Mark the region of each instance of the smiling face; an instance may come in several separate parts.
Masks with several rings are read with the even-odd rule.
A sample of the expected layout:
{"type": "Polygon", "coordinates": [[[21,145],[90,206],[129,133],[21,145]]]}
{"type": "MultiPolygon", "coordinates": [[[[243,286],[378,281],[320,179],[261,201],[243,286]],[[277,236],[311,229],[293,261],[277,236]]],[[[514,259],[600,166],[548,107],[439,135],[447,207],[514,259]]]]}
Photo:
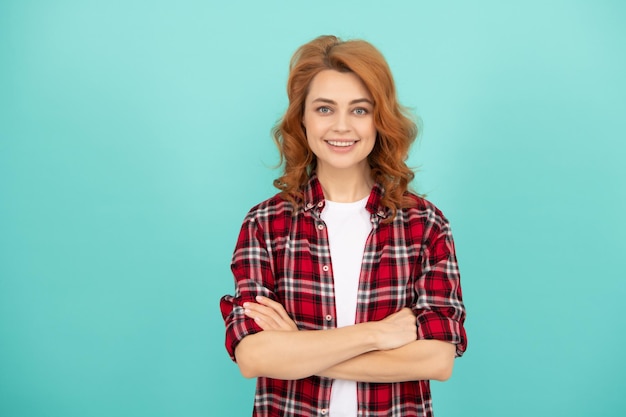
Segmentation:
{"type": "Polygon", "coordinates": [[[356,174],[368,176],[369,170],[367,158],[374,146],[377,134],[373,114],[373,99],[364,84],[354,73],[331,70],[324,70],[314,77],[309,87],[309,91],[305,101],[303,124],[305,128],[308,145],[317,158],[317,174],[328,176],[339,171],[343,174],[351,170],[356,174]]]}

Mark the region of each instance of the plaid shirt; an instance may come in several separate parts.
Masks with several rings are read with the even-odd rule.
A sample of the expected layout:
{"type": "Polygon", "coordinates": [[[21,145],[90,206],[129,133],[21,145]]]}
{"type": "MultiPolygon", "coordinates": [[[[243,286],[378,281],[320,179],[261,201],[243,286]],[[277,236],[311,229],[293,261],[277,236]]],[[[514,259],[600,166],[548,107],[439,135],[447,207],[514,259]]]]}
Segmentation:
{"type": "MultiPolygon", "coordinates": [[[[298,209],[277,195],[251,209],[244,221],[231,264],[236,286],[235,296],[224,296],[219,303],[226,327],[226,348],[233,361],[236,346],[246,336],[263,330],[244,314],[242,304],[258,295],[263,295],[281,303],[301,330],[330,329],[336,327],[333,273],[326,226],[319,216],[325,204],[321,184],[313,175],[304,190],[304,205],[298,209]]],[[[414,195],[416,207],[399,210],[392,223],[380,222],[392,213],[380,204],[383,189],[375,184],[365,208],[371,213],[372,230],[365,247],[358,291],[356,323],[381,320],[404,307],[411,307],[418,318],[417,339],[436,339],[456,344],[456,355],[461,356],[466,348],[466,335],[463,325],[465,314],[461,293],[460,280],[451,232],[447,220],[435,206],[414,195]]],[[[298,380],[282,380],[258,377],[253,416],[324,416],[328,414],[332,379],[314,376],[298,380]]],[[[410,382],[357,384],[358,416],[432,417],[431,395],[428,380],[410,382]]]]}

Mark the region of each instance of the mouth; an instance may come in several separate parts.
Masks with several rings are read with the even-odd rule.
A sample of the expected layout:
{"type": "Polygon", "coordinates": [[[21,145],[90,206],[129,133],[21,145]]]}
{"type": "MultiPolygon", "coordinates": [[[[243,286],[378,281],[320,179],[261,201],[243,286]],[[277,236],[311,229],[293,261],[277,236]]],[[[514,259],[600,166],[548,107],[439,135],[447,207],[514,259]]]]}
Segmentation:
{"type": "Polygon", "coordinates": [[[327,141],[325,142],[334,147],[343,147],[343,148],[352,146],[353,145],[358,141],[354,140],[348,140],[350,141],[344,140],[325,140],[327,141]]]}

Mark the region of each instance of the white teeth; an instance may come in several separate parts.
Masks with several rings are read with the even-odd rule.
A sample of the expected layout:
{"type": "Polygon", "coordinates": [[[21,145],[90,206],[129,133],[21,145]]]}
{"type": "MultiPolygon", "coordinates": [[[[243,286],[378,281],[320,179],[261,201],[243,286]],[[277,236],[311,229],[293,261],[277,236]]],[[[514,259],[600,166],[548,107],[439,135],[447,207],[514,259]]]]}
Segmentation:
{"type": "Polygon", "coordinates": [[[357,141],[327,141],[330,145],[340,147],[348,147],[354,144],[357,141]]]}

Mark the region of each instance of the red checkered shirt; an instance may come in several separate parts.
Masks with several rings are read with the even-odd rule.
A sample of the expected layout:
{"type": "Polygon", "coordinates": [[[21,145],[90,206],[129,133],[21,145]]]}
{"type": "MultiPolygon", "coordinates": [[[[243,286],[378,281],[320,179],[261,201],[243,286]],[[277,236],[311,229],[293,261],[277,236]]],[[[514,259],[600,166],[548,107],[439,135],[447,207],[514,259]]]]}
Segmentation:
{"type": "MultiPolygon", "coordinates": [[[[226,328],[226,348],[233,361],[236,346],[245,336],[263,331],[254,321],[244,315],[242,304],[247,301],[254,302],[255,295],[263,295],[281,303],[301,330],[318,330],[336,328],[333,274],[326,226],[320,216],[325,202],[321,185],[313,175],[304,190],[303,206],[296,208],[278,195],[252,208],[244,220],[231,264],[235,280],[235,296],[223,296],[220,305],[226,328]]],[[[413,196],[417,206],[399,210],[392,223],[381,222],[392,213],[380,204],[383,189],[375,184],[365,208],[371,213],[372,231],[366,243],[359,280],[356,323],[380,320],[405,307],[411,307],[417,318],[417,339],[436,339],[456,344],[456,356],[462,356],[467,344],[464,327],[465,311],[462,299],[459,274],[451,232],[447,220],[435,206],[420,197],[413,196]]],[[[324,416],[328,414],[333,379],[311,376],[300,380],[284,380],[262,377],[257,379],[253,416],[273,417],[296,416],[324,416]]],[[[429,381],[422,380],[396,383],[357,383],[358,416],[412,417],[433,416],[429,381]]]]}

